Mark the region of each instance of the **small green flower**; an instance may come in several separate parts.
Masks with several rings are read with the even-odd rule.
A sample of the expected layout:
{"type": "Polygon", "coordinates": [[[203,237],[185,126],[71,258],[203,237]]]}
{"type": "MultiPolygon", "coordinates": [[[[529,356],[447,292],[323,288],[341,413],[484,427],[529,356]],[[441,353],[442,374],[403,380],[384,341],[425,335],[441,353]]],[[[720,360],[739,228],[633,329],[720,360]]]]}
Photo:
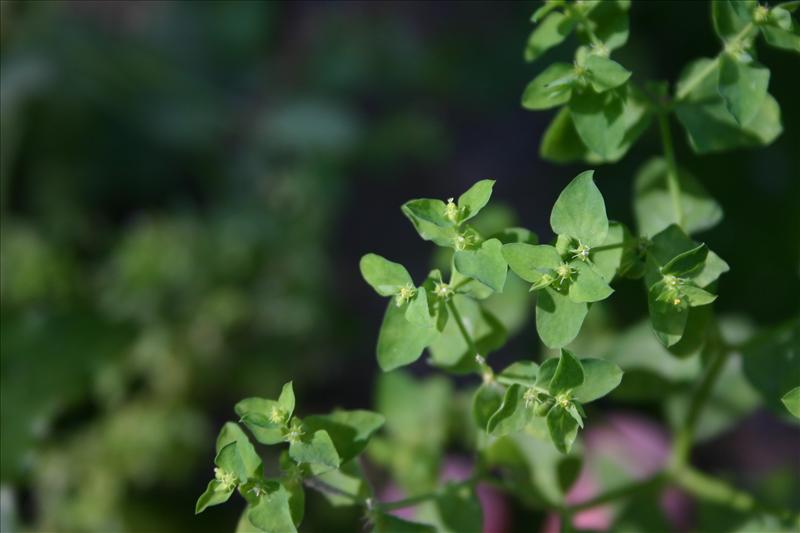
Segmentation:
{"type": "Polygon", "coordinates": [[[238,481],[236,475],[217,466],[214,470],[214,474],[216,479],[219,483],[215,490],[217,492],[227,492],[233,490],[236,486],[238,481]]]}
{"type": "Polygon", "coordinates": [[[452,198],[448,198],[447,203],[445,207],[445,217],[449,220],[454,224],[458,222],[459,214],[459,210],[457,206],[454,202],[454,198],[450,197],[452,198]]]}
{"type": "Polygon", "coordinates": [[[397,306],[400,307],[408,302],[413,299],[416,294],[417,290],[410,282],[406,286],[400,287],[396,295],[395,301],[397,306]]]}
{"type": "Polygon", "coordinates": [[[452,296],[454,292],[452,288],[448,283],[440,282],[435,282],[434,291],[435,295],[439,298],[444,300],[448,300],[452,296]]]}

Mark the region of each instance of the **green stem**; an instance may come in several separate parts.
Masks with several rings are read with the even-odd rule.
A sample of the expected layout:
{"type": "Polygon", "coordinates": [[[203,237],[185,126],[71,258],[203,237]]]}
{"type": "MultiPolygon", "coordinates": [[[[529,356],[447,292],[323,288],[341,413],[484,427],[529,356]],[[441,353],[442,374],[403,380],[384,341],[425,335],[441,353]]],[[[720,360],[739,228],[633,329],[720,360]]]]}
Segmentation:
{"type": "MultiPolygon", "coordinates": [[[[382,502],[375,505],[383,512],[388,512],[396,510],[415,506],[426,501],[437,498],[442,495],[442,488],[435,491],[414,496],[404,499],[392,502],[382,502]]],[[[466,486],[471,487],[475,485],[481,477],[477,473],[469,478],[460,482],[451,484],[451,486],[457,488],[466,486]]]]}
{"type": "Polygon", "coordinates": [[[494,373],[490,366],[485,361],[479,352],[477,347],[472,337],[467,330],[462,318],[452,299],[447,301],[447,307],[454,319],[470,351],[474,356],[484,380],[484,382],[492,381],[494,378],[494,373]]]}
{"type": "Polygon", "coordinates": [[[708,365],[701,381],[691,399],[687,413],[675,438],[672,462],[672,468],[680,469],[687,463],[694,438],[694,433],[698,420],[716,382],[730,355],[733,351],[723,343],[716,323],[710,337],[707,341],[713,351],[712,359],[708,365]]]}
{"type": "Polygon", "coordinates": [[[750,494],[735,488],[721,480],[707,475],[687,466],[674,473],[672,478],[676,484],[687,492],[705,501],[721,504],[741,512],[761,512],[773,515],[784,521],[793,520],[796,525],[800,525],[800,516],[795,512],[759,502],[750,494]]]}
{"type": "Polygon", "coordinates": [[[357,504],[364,505],[366,504],[366,499],[333,486],[317,478],[311,478],[306,478],[303,480],[303,484],[308,487],[322,493],[327,493],[333,495],[341,496],[349,499],[357,504]]]}
{"type": "Polygon", "coordinates": [[[662,486],[667,479],[665,473],[660,473],[648,478],[630,483],[601,494],[589,500],[572,505],[567,508],[568,514],[574,514],[580,511],[596,507],[613,501],[631,496],[639,492],[656,488],[662,486]]]}
{"type": "Polygon", "coordinates": [[[680,198],[680,188],[677,165],[675,157],[668,117],[667,113],[661,112],[658,116],[659,124],[665,159],[667,166],[667,179],[669,191],[677,223],[679,226],[683,226],[683,211],[680,198]]]}

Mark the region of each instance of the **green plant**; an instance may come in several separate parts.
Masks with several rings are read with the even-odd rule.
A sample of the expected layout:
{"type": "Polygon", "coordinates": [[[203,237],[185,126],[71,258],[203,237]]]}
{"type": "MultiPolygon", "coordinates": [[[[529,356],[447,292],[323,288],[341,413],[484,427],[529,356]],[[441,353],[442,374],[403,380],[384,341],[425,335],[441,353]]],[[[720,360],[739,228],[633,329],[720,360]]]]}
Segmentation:
{"type": "MultiPolygon", "coordinates": [[[[524,54],[531,62],[575,32],[580,43],[573,64],[556,63],[543,70],[526,88],[521,104],[532,111],[562,106],[542,139],[541,156],[556,162],[612,163],[622,158],[655,118],[663,145],[664,156],[647,162],[635,178],[636,233],[607,217],[605,202],[591,171],[582,172],[561,192],[550,213],[554,244],[541,244],[534,232],[514,227],[480,232],[476,222],[489,202],[495,181],[480,180],[455,200],[414,199],[401,208],[421,238],[434,243],[448,254],[449,276],[435,268],[418,284],[403,265],[370,253],[359,262],[362,275],[378,294],[389,299],[377,341],[377,360],[385,373],[416,362],[427,349],[432,365],[453,374],[477,374],[482,381],[471,396],[469,439],[476,449],[474,470],[466,480],[439,485],[436,466],[441,458],[443,405],[454,395],[446,382],[434,380],[419,384],[405,377],[382,379],[377,400],[382,412],[336,410],[328,415],[296,416],[292,383],[286,384],[277,400],[249,398],[236,405],[236,413],[258,442],[268,445],[289,444],[280,456],[280,476],[266,480],[260,458],[239,425],[228,422],[218,437],[215,476],[197,503],[197,512],[227,500],[237,488],[248,504],[238,530],[294,531],[303,516],[303,486],[322,492],[333,504],[361,505],[376,531],[477,531],[482,513],[474,491],[479,482],[491,483],[530,505],[559,513],[567,531],[576,512],[667,485],[676,485],[697,498],[749,514],[764,528],[797,527],[800,517],[795,511],[774,506],[690,466],[689,455],[709,400],[726,371],[743,374],[769,407],[785,408],[797,417],[800,374],[796,353],[800,337],[797,318],[740,342],[712,312],[720,276],[729,270],[728,263],[691,235],[720,223],[723,210],[698,181],[676,163],[670,124],[673,113],[686,132],[690,148],[698,154],[771,143],[781,132],[780,108],[768,91],[769,70],[755,60],[755,44],[761,37],[769,45],[800,53],[800,30],[791,15],[798,1],[767,8],[752,1],[712,1],[712,21],[724,48],[715,58],[696,60],[685,69],[671,94],[667,83],[638,84],[630,71],[609,56],[627,42],[629,1],[569,2],[548,1],[532,15],[536,25],[524,54]],[[660,378],[669,382],[676,361],[695,363],[697,369],[686,374],[694,381],[678,402],[671,462],[661,471],[572,506],[563,499],[581,467],[573,446],[586,417],[585,405],[618,389],[624,372],[656,363],[632,357],[604,358],[576,357],[574,347],[591,307],[613,296],[615,285],[629,279],[643,281],[651,329],[660,346],[660,378]],[[506,343],[508,329],[490,303],[520,279],[535,293],[536,330],[544,345],[555,352],[539,364],[523,358],[497,373],[486,357],[506,343]],[[358,457],[366,449],[374,462],[386,467],[412,496],[393,502],[378,501],[358,457]],[[390,513],[394,510],[421,505],[420,522],[409,522],[390,513]],[[513,470],[529,462],[539,469],[533,482],[513,470]],[[531,439],[550,441],[552,449],[530,443],[531,439]],[[385,424],[386,436],[376,435],[385,424]]],[[[646,353],[644,340],[634,347],[646,353]]]]}

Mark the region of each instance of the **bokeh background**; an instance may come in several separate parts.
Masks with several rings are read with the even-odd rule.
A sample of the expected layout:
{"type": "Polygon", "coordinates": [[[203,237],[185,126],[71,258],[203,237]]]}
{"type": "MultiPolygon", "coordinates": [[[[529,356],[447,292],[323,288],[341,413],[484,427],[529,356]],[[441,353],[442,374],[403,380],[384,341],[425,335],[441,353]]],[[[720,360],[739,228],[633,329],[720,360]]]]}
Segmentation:
{"type": "MultiPolygon", "coordinates": [[[[250,395],[273,396],[283,382],[293,379],[303,413],[372,406],[377,367],[373,351],[384,303],[360,278],[357,262],[369,250],[403,262],[420,279],[432,263],[432,246],[419,240],[398,207],[410,197],[455,197],[477,179],[496,178],[494,207],[486,224],[518,223],[549,239],[548,211],[559,190],[584,166],[554,166],[538,158],[538,143],[551,114],[526,112],[518,105],[523,88],[542,65],[526,65],[521,57],[533,2],[21,2],[2,0],[1,20],[0,296],[2,315],[2,475],[0,529],[7,531],[231,531],[240,511],[238,502],[193,517],[193,505],[211,474],[214,435],[238,399],[250,395]]],[[[800,300],[800,107],[797,57],[764,48],[759,59],[772,68],[770,89],[782,106],[784,133],[770,148],[696,158],[678,138],[678,157],[725,207],[725,222],[702,236],[733,268],[722,278],[717,310],[736,318],[730,327],[741,332],[796,317],[800,300]]],[[[778,502],[799,505],[798,428],[759,407],[754,399],[696,451],[698,464],[726,472],[778,502]]],[[[705,2],[650,2],[632,7],[630,41],[617,55],[638,77],[673,80],[689,60],[718,51],[705,2]]],[[[635,168],[661,149],[651,130],[622,163],[597,169],[596,176],[613,217],[632,225],[631,192],[635,168]]],[[[640,285],[627,282],[593,324],[598,340],[639,321],[647,311],[640,285]]],[[[356,530],[362,524],[356,511],[332,508],[319,497],[309,496],[306,531],[356,530]]],[[[522,313],[514,340],[495,358],[499,363],[540,353],[532,321],[522,313]]],[[[619,399],[605,406],[667,426],[660,409],[619,399]]],[[[510,530],[527,531],[539,518],[510,503],[510,530]]],[[[421,360],[411,370],[418,375],[437,374],[421,360]]],[[[544,60],[569,60],[570,45],[544,60]]],[[[474,380],[459,379],[456,387],[474,386],[474,380]]]]}

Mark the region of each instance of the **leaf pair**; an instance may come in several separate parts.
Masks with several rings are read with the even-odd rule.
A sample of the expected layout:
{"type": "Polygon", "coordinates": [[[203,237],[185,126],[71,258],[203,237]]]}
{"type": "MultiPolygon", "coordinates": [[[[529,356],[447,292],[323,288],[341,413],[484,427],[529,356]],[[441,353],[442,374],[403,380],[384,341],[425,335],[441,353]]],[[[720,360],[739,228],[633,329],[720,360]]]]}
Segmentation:
{"type": "Polygon", "coordinates": [[[552,229],[558,236],[556,246],[513,243],[503,245],[503,254],[511,269],[519,276],[532,284],[531,289],[538,291],[536,318],[539,335],[547,346],[557,348],[566,345],[577,336],[588,309],[588,303],[603,300],[614,291],[609,285],[619,267],[622,255],[622,230],[617,225],[611,232],[602,195],[592,179],[593,171],[586,171],[578,176],[564,189],[554,205],[550,219],[552,229]]]}
{"type": "Polygon", "coordinates": [[[690,308],[711,304],[717,297],[706,289],[723,273],[729,270],[728,265],[704,245],[693,241],[676,225],[671,225],[653,237],[647,252],[647,264],[645,274],[645,283],[648,289],[648,302],[652,326],[655,333],[664,346],[669,347],[679,342],[686,331],[690,308]]]}
{"type": "Polygon", "coordinates": [[[531,362],[516,362],[498,375],[497,382],[508,386],[499,404],[497,391],[500,385],[491,383],[482,385],[477,391],[473,404],[473,412],[477,420],[490,434],[498,436],[521,431],[537,416],[546,418],[550,438],[556,448],[566,454],[577,436],[578,427],[583,427],[583,404],[593,401],[607,394],[620,384],[622,377],[622,370],[612,363],[599,359],[578,359],[570,352],[562,349],[559,359],[549,359],[540,367],[531,362]],[[496,404],[494,411],[489,417],[484,416],[496,404]]]}

